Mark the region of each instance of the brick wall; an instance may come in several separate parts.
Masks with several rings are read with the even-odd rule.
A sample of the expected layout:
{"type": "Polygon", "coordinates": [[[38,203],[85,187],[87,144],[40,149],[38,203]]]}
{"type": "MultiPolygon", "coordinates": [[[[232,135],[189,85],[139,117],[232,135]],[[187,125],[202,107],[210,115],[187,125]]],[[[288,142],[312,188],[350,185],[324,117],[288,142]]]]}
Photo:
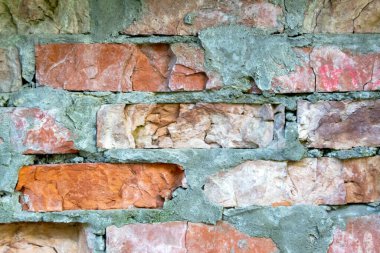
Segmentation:
{"type": "Polygon", "coordinates": [[[153,0],[11,0],[0,0],[0,252],[117,253],[243,252],[274,253],[380,253],[380,1],[270,0],[203,1],[153,0]]]}

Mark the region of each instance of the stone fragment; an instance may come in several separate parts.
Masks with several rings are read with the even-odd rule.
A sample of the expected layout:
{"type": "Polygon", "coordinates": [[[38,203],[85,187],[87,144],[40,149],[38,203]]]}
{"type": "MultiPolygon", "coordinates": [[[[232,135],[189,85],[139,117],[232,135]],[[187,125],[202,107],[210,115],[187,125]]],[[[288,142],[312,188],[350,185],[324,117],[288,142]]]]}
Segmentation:
{"type": "Polygon", "coordinates": [[[88,248],[84,237],[83,228],[79,225],[74,224],[46,223],[16,223],[12,224],[0,224],[0,252],[9,253],[88,253],[92,252],[88,248]]]}
{"type": "Polygon", "coordinates": [[[267,238],[253,238],[238,231],[226,222],[219,222],[215,225],[207,225],[199,223],[175,222],[166,222],[168,223],[144,224],[136,224],[126,225],[120,228],[113,226],[107,228],[107,252],[111,253],[132,252],[179,253],[200,253],[204,252],[215,253],[227,253],[231,252],[242,253],[246,252],[269,253],[277,253],[278,250],[272,240],[267,238]]]}
{"type": "Polygon", "coordinates": [[[196,104],[152,104],[120,105],[103,105],[98,113],[97,124],[97,143],[98,147],[109,149],[122,148],[246,148],[266,147],[272,142],[275,128],[283,129],[285,123],[279,118],[275,120],[275,114],[284,114],[283,106],[261,105],[217,104],[207,104],[200,103],[196,104]]]}
{"type": "Polygon", "coordinates": [[[137,207],[146,208],[158,208],[162,207],[165,200],[171,197],[171,194],[177,187],[184,186],[184,172],[179,166],[172,164],[130,164],[84,163],[82,164],[61,164],[45,165],[25,166],[20,170],[18,183],[16,189],[22,192],[22,196],[21,200],[24,210],[33,211],[52,211],[75,210],[81,209],[85,210],[96,209],[104,210],[109,209],[121,209],[137,207]]]}
{"type": "Polygon", "coordinates": [[[90,31],[89,3],[88,0],[57,0],[53,1],[37,0],[0,0],[0,34],[62,34],[86,33],[90,31]]]}
{"type": "Polygon", "coordinates": [[[305,14],[304,27],[305,32],[324,33],[375,33],[380,31],[380,22],[379,18],[380,12],[380,8],[379,1],[367,0],[345,1],[335,1],[319,0],[317,1],[309,1],[309,5],[305,14]]]}
{"type": "Polygon", "coordinates": [[[16,91],[22,86],[21,73],[21,69],[19,59],[18,50],[13,47],[5,49],[0,48],[0,92],[11,92],[16,91]]]}
{"type": "Polygon", "coordinates": [[[369,215],[367,216],[349,218],[346,222],[346,226],[345,230],[337,229],[334,232],[334,236],[333,241],[328,250],[328,253],[351,253],[355,252],[372,253],[378,253],[380,249],[380,215],[369,215]]]}
{"type": "Polygon", "coordinates": [[[9,107],[5,108],[0,108],[0,112],[1,120],[10,120],[10,130],[9,128],[11,146],[18,152],[21,152],[25,154],[55,154],[74,153],[78,152],[75,148],[72,134],[69,130],[57,122],[52,113],[41,110],[37,108],[14,108],[9,107]]]}
{"type": "Polygon", "coordinates": [[[316,103],[312,103],[305,101],[299,101],[298,104],[297,116],[299,137],[301,141],[305,141],[308,147],[320,148],[343,149],[348,149],[359,146],[378,147],[380,144],[380,100],[369,100],[367,101],[321,101],[316,103]]]}
{"type": "Polygon", "coordinates": [[[342,205],[348,203],[360,203],[375,202],[380,200],[380,156],[347,160],[340,160],[333,158],[306,158],[298,162],[284,162],[264,161],[260,160],[254,161],[248,161],[230,170],[217,173],[209,177],[206,181],[204,188],[204,192],[208,199],[213,202],[225,207],[244,207],[252,205],[269,206],[287,206],[295,204],[334,205],[342,205]]]}
{"type": "Polygon", "coordinates": [[[36,50],[36,77],[40,84],[69,90],[112,91],[146,91],[155,92],[204,90],[206,88],[221,88],[221,81],[217,74],[205,69],[204,58],[204,52],[199,45],[179,43],[170,45],[161,43],[137,45],[131,44],[59,44],[37,45],[36,50]]]}
{"type": "Polygon", "coordinates": [[[220,25],[239,24],[257,28],[266,29],[283,32],[283,13],[280,6],[270,3],[270,1],[248,1],[244,0],[232,1],[226,1],[208,0],[204,1],[196,0],[192,0],[188,1],[184,4],[175,0],[162,0],[158,2],[153,0],[142,0],[142,11],[141,16],[122,32],[135,35],[141,34],[148,35],[156,34],[175,35],[195,35],[201,30],[206,28],[220,25]]]}

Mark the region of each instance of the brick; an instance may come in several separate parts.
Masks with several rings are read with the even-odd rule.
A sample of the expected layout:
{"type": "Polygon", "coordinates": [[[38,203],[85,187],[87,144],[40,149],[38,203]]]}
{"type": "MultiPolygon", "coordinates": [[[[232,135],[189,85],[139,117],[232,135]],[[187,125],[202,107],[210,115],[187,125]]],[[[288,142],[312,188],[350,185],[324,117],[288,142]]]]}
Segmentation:
{"type": "Polygon", "coordinates": [[[225,222],[218,222],[215,226],[195,223],[188,223],[188,229],[186,237],[186,244],[189,253],[205,252],[210,253],[230,253],[228,252],[245,253],[253,252],[262,253],[274,253],[279,252],[274,243],[270,238],[259,238],[251,237],[238,231],[232,226],[225,222]]]}
{"type": "Polygon", "coordinates": [[[297,114],[298,130],[300,140],[306,142],[307,147],[339,149],[347,149],[360,146],[376,147],[380,145],[380,128],[378,127],[380,123],[380,100],[370,100],[366,101],[321,101],[316,103],[312,103],[305,101],[299,101],[297,114]]]}
{"type": "Polygon", "coordinates": [[[311,48],[294,48],[293,50],[299,60],[299,65],[296,66],[294,71],[291,71],[289,74],[280,76],[273,78],[271,85],[271,92],[276,93],[300,93],[315,92],[315,77],[313,69],[310,65],[310,56],[311,48]]]}
{"type": "Polygon", "coordinates": [[[379,1],[364,0],[348,1],[332,1],[328,2],[321,0],[310,2],[310,3],[305,14],[304,27],[305,32],[324,33],[376,33],[380,32],[380,20],[378,19],[380,12],[380,5],[379,1]]]}
{"type": "Polygon", "coordinates": [[[111,91],[146,91],[155,92],[204,90],[206,88],[221,88],[220,78],[214,73],[206,70],[204,66],[204,50],[195,44],[146,44],[142,45],[126,44],[97,44],[59,44],[37,45],[36,50],[36,76],[39,83],[43,85],[70,90],[111,91]]]}
{"type": "Polygon", "coordinates": [[[0,48],[0,92],[11,92],[16,91],[22,86],[21,73],[21,68],[20,66],[18,50],[13,47],[8,48],[0,48]]]}
{"type": "Polygon", "coordinates": [[[184,172],[179,166],[172,164],[128,164],[85,163],[81,164],[60,164],[46,165],[24,166],[19,173],[19,179],[16,190],[22,192],[21,202],[24,210],[33,211],[52,211],[75,210],[82,209],[86,210],[95,209],[103,210],[110,209],[121,209],[137,207],[152,208],[158,208],[162,207],[165,200],[171,197],[171,194],[177,187],[184,186],[184,172]]]}
{"type": "Polygon", "coordinates": [[[312,48],[294,48],[295,55],[299,60],[299,64],[295,67],[294,71],[290,71],[289,74],[276,77],[272,80],[270,92],[275,93],[297,93],[324,92],[363,91],[362,90],[380,90],[380,53],[375,52],[371,53],[360,53],[341,49],[335,46],[320,46],[312,48]]]}
{"type": "Polygon", "coordinates": [[[266,147],[271,143],[274,137],[274,130],[284,129],[284,122],[280,120],[275,124],[275,114],[284,114],[284,106],[259,105],[207,104],[200,103],[196,104],[165,104],[105,105],[100,108],[97,119],[97,146],[104,149],[125,148],[248,148],[266,147]]]}
{"type": "Polygon", "coordinates": [[[328,253],[346,253],[359,252],[378,253],[380,249],[380,215],[370,215],[366,216],[349,218],[346,222],[346,227],[344,230],[339,228],[334,231],[333,241],[328,250],[328,253]]]}
{"type": "Polygon", "coordinates": [[[86,33],[90,31],[89,2],[86,0],[60,0],[54,1],[32,0],[0,0],[0,34],[41,34],[86,33]]]}
{"type": "Polygon", "coordinates": [[[75,224],[31,223],[16,223],[12,224],[0,224],[0,252],[9,253],[50,253],[54,252],[59,253],[91,253],[86,244],[86,239],[84,235],[83,228],[79,225],[75,224]]]}
{"type": "Polygon", "coordinates": [[[380,53],[375,53],[361,54],[343,50],[333,46],[325,47],[315,47],[310,55],[310,63],[316,74],[316,91],[322,92],[343,91],[380,90],[380,84],[378,76],[379,75],[380,53]]]}
{"type": "Polygon", "coordinates": [[[9,108],[0,108],[0,120],[2,121],[10,119],[10,131],[9,129],[11,146],[17,151],[26,154],[56,154],[75,153],[78,151],[75,148],[72,134],[68,129],[58,123],[55,119],[54,114],[35,108],[9,108]]]}
{"type": "Polygon", "coordinates": [[[206,181],[204,188],[205,195],[211,201],[225,207],[243,207],[252,205],[269,206],[287,206],[297,204],[309,204],[318,205],[322,204],[335,205],[341,205],[349,203],[375,202],[380,200],[380,156],[374,157],[355,159],[342,161],[334,158],[306,158],[298,162],[250,161],[246,162],[230,170],[217,173],[209,177],[206,181]]]}
{"type": "Polygon", "coordinates": [[[139,18],[123,31],[123,33],[136,35],[140,34],[149,35],[155,34],[176,35],[194,35],[203,29],[219,25],[241,24],[252,27],[277,31],[283,31],[283,25],[281,21],[284,19],[281,7],[273,4],[268,1],[247,1],[243,0],[233,1],[224,1],[208,0],[204,1],[194,0],[187,1],[186,4],[173,0],[166,0],[158,2],[153,0],[144,0],[142,3],[142,12],[139,18]]]}
{"type": "Polygon", "coordinates": [[[267,238],[257,238],[251,237],[240,232],[227,223],[223,222],[219,222],[215,225],[207,225],[198,223],[176,222],[166,222],[168,223],[146,224],[133,224],[120,227],[112,226],[107,228],[107,252],[111,253],[132,252],[178,253],[184,252],[193,253],[203,252],[224,253],[234,252],[239,253],[249,252],[266,253],[272,253],[279,252],[272,240],[267,238]]]}

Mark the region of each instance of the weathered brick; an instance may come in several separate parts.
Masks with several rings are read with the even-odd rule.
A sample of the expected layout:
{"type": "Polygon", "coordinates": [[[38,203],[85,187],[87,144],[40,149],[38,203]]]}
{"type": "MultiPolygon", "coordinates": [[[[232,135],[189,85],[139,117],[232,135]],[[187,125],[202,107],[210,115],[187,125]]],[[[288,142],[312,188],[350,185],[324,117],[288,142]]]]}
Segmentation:
{"type": "Polygon", "coordinates": [[[9,108],[0,108],[0,120],[10,120],[10,130],[9,128],[11,146],[17,151],[26,154],[36,154],[75,153],[78,151],[75,148],[72,134],[68,129],[56,122],[53,114],[36,108],[9,108]]]}
{"type": "Polygon", "coordinates": [[[309,5],[305,14],[304,27],[305,32],[326,33],[376,33],[380,32],[380,22],[379,18],[380,12],[380,2],[371,0],[340,1],[329,1],[320,0],[316,1],[309,1],[309,5]]]}
{"type": "Polygon", "coordinates": [[[334,233],[334,238],[332,243],[329,248],[328,253],[351,253],[355,252],[372,253],[378,253],[380,249],[380,215],[370,215],[361,217],[349,218],[346,222],[346,226],[345,230],[336,229],[334,233]]]}
{"type": "Polygon", "coordinates": [[[178,253],[197,253],[201,252],[226,253],[232,252],[241,253],[247,252],[268,253],[272,253],[279,252],[272,240],[267,238],[257,238],[251,237],[240,232],[227,223],[223,222],[218,222],[215,226],[197,223],[177,222],[167,222],[169,223],[145,224],[134,224],[121,227],[112,226],[107,228],[107,252],[111,253],[132,252],[178,253]]]}
{"type": "Polygon", "coordinates": [[[32,223],[16,223],[14,224],[0,224],[0,252],[9,253],[54,253],[52,252],[61,253],[91,253],[90,249],[87,247],[85,235],[83,228],[79,225],[74,224],[32,223]]]}
{"type": "Polygon", "coordinates": [[[46,165],[24,166],[19,173],[19,179],[16,190],[21,191],[23,196],[21,201],[25,210],[32,211],[55,211],[85,209],[116,209],[137,207],[154,208],[162,207],[165,200],[171,197],[172,191],[185,183],[183,170],[179,166],[172,164],[128,164],[85,163],[81,164],[66,164],[46,165]]]}
{"type": "Polygon", "coordinates": [[[209,177],[205,184],[204,190],[206,195],[211,201],[216,203],[225,207],[241,207],[253,205],[271,205],[276,206],[281,205],[304,204],[324,204],[339,205],[349,203],[376,202],[380,200],[380,156],[348,160],[340,160],[332,158],[307,158],[297,162],[251,161],[246,162],[228,171],[220,172],[209,177]]]}
{"type": "Polygon", "coordinates": [[[306,101],[299,101],[297,116],[299,137],[301,141],[305,141],[308,147],[340,149],[348,149],[353,147],[362,146],[376,147],[380,145],[380,100],[370,100],[366,101],[323,101],[315,103],[311,103],[306,101]]]}
{"type": "Polygon", "coordinates": [[[275,114],[284,114],[284,106],[259,105],[207,104],[200,103],[196,104],[166,104],[106,105],[102,106],[98,113],[97,132],[97,143],[98,147],[109,149],[118,148],[216,148],[220,147],[239,148],[249,148],[266,147],[273,141],[275,126],[282,129],[284,125],[283,121],[275,123],[275,114]]]}
{"type": "Polygon", "coordinates": [[[273,78],[270,91],[274,93],[290,93],[321,92],[334,92],[372,90],[380,90],[380,53],[360,53],[341,49],[335,46],[320,46],[312,48],[294,48],[294,52],[299,59],[299,65],[296,66],[295,70],[286,75],[280,76],[273,78]]]}
{"type": "Polygon", "coordinates": [[[378,76],[379,76],[380,54],[376,53],[361,54],[342,50],[336,47],[330,46],[326,47],[315,47],[310,55],[310,64],[316,74],[316,91],[322,92],[341,91],[350,91],[373,90],[380,89],[380,82],[378,76]]]}
{"type": "Polygon", "coordinates": [[[149,91],[154,92],[203,90],[207,88],[221,88],[221,81],[215,73],[207,71],[204,66],[204,51],[198,45],[177,43],[178,44],[146,44],[142,45],[126,44],[59,44],[37,45],[36,50],[36,74],[39,84],[70,90],[111,91],[149,91]]]}
{"type": "Polygon", "coordinates": [[[8,48],[0,48],[0,92],[11,92],[16,91],[22,86],[21,73],[21,68],[20,66],[18,50],[13,47],[8,48]]]}
{"type": "Polygon", "coordinates": [[[192,0],[188,1],[184,4],[175,0],[166,0],[157,2],[153,0],[142,0],[142,15],[122,32],[126,34],[131,34],[135,35],[140,34],[192,35],[197,34],[200,30],[218,25],[239,24],[257,28],[271,29],[275,31],[283,31],[283,13],[281,7],[273,4],[268,1],[248,1],[244,0],[232,1],[226,1],[208,0],[204,1],[196,0],[192,0]]]}
{"type": "Polygon", "coordinates": [[[33,0],[0,0],[0,33],[5,34],[40,34],[51,33],[55,34],[62,33],[85,33],[90,31],[89,5],[88,0],[59,0],[55,1],[33,0]]]}

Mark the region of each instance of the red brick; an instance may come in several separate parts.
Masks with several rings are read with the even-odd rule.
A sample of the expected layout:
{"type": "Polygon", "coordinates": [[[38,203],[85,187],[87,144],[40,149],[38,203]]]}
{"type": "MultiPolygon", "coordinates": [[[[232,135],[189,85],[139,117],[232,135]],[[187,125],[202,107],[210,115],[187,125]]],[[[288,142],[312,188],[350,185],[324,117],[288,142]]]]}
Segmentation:
{"type": "Polygon", "coordinates": [[[283,31],[283,26],[280,21],[283,19],[283,13],[281,7],[270,3],[267,1],[248,1],[244,0],[232,1],[224,1],[208,0],[204,1],[194,0],[189,0],[184,4],[175,0],[162,0],[158,2],[154,0],[143,0],[142,7],[143,5],[141,16],[122,32],[126,34],[134,34],[132,35],[144,34],[148,35],[155,34],[178,35],[194,35],[203,29],[219,25],[240,24],[257,28],[268,28],[277,31],[283,31]],[[191,19],[190,24],[184,21],[188,16],[191,19]]]}
{"type": "Polygon", "coordinates": [[[107,252],[111,253],[132,252],[178,253],[228,253],[232,252],[241,253],[247,252],[266,253],[272,253],[279,252],[272,240],[267,238],[254,238],[240,232],[226,222],[219,222],[215,225],[207,225],[198,223],[176,222],[167,222],[169,223],[145,224],[133,224],[124,226],[119,228],[115,226],[108,227],[106,232],[107,238],[107,252]]]}
{"type": "Polygon", "coordinates": [[[19,173],[19,179],[16,190],[21,191],[23,197],[21,198],[24,210],[33,211],[56,211],[86,209],[99,209],[103,210],[110,209],[117,209],[137,207],[154,208],[158,208],[162,207],[165,200],[171,197],[172,191],[178,187],[184,184],[184,172],[179,166],[171,164],[116,164],[96,163],[94,164],[85,163],[81,164],[63,164],[24,166],[19,173]]]}
{"type": "Polygon", "coordinates": [[[204,64],[204,50],[195,44],[179,44],[147,44],[143,45],[123,44],[59,44],[37,45],[36,50],[36,74],[38,82],[43,85],[69,90],[112,91],[147,91],[154,92],[203,90],[207,88],[221,88],[221,80],[215,73],[206,71],[204,64]]]}
{"type": "Polygon", "coordinates": [[[54,114],[35,108],[2,108],[0,116],[11,120],[10,130],[10,136],[12,147],[17,151],[26,154],[53,154],[76,153],[77,151],[75,148],[72,134],[68,129],[56,122],[54,114]]]}
{"type": "Polygon", "coordinates": [[[301,141],[305,141],[308,147],[320,148],[347,149],[360,146],[377,147],[380,145],[380,128],[378,127],[380,123],[380,100],[369,100],[365,101],[321,101],[316,103],[312,103],[305,101],[298,101],[297,117],[299,137],[301,141]]]}
{"type": "Polygon", "coordinates": [[[297,162],[253,161],[248,161],[228,171],[219,172],[211,176],[207,179],[204,187],[204,191],[209,200],[222,206],[227,207],[244,207],[253,205],[270,206],[287,206],[295,204],[311,204],[318,205],[322,204],[335,205],[341,205],[349,203],[360,203],[375,202],[380,200],[380,156],[347,160],[340,160],[332,158],[307,158],[297,162]]]}
{"type": "Polygon", "coordinates": [[[329,248],[328,253],[351,253],[355,252],[372,253],[376,253],[380,252],[380,215],[371,215],[367,216],[350,218],[346,221],[346,227],[344,230],[336,229],[334,233],[334,238],[332,243],[329,248]]]}
{"type": "Polygon", "coordinates": [[[249,253],[253,252],[262,253],[275,253],[279,251],[272,240],[268,238],[259,238],[251,237],[238,231],[232,226],[224,222],[219,222],[215,225],[209,225],[193,223],[188,223],[188,229],[186,239],[186,247],[189,253],[191,252],[195,253],[199,252],[210,253],[227,253],[231,252],[240,253],[249,253]]]}

